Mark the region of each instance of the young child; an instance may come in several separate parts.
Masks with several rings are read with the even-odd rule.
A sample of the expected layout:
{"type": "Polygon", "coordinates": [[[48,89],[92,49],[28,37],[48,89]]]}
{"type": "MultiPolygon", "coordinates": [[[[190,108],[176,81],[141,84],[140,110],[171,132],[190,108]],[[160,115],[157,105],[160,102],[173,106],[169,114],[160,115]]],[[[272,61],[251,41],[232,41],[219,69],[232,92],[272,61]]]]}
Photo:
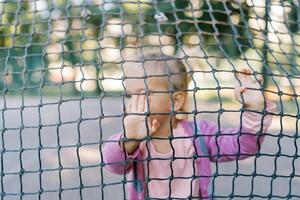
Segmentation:
{"type": "Polygon", "coordinates": [[[242,87],[236,79],[234,95],[239,102],[243,103],[243,107],[247,110],[242,113],[242,123],[235,128],[222,128],[209,120],[197,120],[189,121],[185,119],[177,119],[174,114],[182,112],[187,98],[188,75],[184,65],[178,60],[167,57],[163,58],[158,54],[151,54],[145,62],[133,63],[124,66],[126,92],[130,98],[124,110],[124,131],[111,137],[103,147],[103,159],[106,169],[114,173],[127,175],[125,182],[128,193],[128,199],[133,200],[149,198],[162,199],[170,198],[195,199],[211,199],[210,189],[211,185],[211,170],[210,161],[216,161],[220,162],[246,158],[256,154],[264,137],[261,133],[265,133],[272,122],[272,115],[259,113],[265,109],[269,112],[275,112],[276,104],[265,98],[260,90],[253,90],[249,88],[260,88],[260,82],[264,81],[259,76],[256,82],[250,79],[250,70],[244,68],[235,76],[240,80],[242,87]]]}

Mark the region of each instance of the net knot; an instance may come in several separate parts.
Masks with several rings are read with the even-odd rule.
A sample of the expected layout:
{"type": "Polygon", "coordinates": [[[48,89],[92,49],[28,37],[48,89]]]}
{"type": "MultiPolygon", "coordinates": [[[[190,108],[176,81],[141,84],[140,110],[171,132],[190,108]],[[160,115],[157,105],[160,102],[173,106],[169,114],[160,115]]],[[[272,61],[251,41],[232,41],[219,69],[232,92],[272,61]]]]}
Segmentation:
{"type": "Polygon", "coordinates": [[[161,12],[157,12],[154,17],[158,23],[161,23],[159,24],[165,23],[168,19],[165,14],[161,12]]]}

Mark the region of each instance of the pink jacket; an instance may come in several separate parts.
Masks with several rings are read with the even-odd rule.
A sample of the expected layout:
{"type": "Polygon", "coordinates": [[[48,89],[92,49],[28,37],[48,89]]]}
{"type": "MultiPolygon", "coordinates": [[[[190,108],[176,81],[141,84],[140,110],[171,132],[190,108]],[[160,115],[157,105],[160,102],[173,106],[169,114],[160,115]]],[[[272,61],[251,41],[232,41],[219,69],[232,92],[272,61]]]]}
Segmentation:
{"type": "MultiPolygon", "coordinates": [[[[242,115],[242,125],[235,128],[218,128],[217,124],[207,120],[201,120],[191,121],[183,120],[179,122],[184,128],[186,133],[194,139],[197,155],[195,155],[196,160],[195,162],[200,174],[199,178],[200,184],[200,188],[199,195],[204,199],[208,199],[212,198],[210,181],[212,176],[210,161],[224,162],[239,159],[239,160],[244,159],[257,153],[264,138],[263,133],[266,133],[272,121],[272,115],[270,114],[276,110],[276,104],[268,100],[267,101],[266,114],[264,115],[249,111],[245,111],[242,115]],[[261,125],[262,120],[263,118],[263,125],[261,125]]],[[[119,174],[129,173],[130,177],[126,182],[128,197],[129,200],[140,200],[145,199],[144,187],[146,187],[143,164],[147,162],[138,161],[143,159],[139,147],[133,154],[129,155],[120,147],[118,143],[124,134],[120,133],[112,136],[104,147],[102,153],[106,169],[114,173],[119,174]]]]}

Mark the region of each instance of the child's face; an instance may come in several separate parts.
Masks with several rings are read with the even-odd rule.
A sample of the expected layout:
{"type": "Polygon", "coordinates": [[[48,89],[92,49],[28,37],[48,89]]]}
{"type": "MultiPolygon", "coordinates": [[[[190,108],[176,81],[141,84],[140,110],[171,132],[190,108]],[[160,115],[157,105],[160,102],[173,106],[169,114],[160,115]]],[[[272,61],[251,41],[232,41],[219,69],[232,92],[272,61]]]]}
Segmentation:
{"type": "MultiPolygon", "coordinates": [[[[149,102],[150,119],[152,120],[155,118],[161,123],[165,123],[165,120],[169,119],[171,115],[169,114],[172,109],[172,105],[171,98],[169,93],[168,81],[166,77],[149,77],[145,79],[141,78],[131,78],[132,77],[141,77],[144,75],[143,71],[135,70],[127,70],[126,76],[130,78],[125,80],[125,87],[127,94],[132,97],[128,99],[130,104],[133,95],[138,95],[132,93],[139,93],[139,95],[146,95],[142,93],[146,93],[148,90],[148,94],[144,100],[149,102]],[[153,114],[155,113],[161,113],[159,114],[153,114]]],[[[147,105],[146,101],[144,105],[147,105]]],[[[127,112],[131,112],[128,109],[127,112]]]]}

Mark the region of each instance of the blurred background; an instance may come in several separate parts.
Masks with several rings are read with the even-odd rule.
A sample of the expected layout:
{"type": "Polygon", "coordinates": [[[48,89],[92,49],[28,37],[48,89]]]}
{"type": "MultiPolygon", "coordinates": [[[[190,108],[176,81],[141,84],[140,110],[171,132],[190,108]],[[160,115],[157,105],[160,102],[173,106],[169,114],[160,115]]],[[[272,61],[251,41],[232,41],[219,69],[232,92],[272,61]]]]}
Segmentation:
{"type": "Polygon", "coordinates": [[[299,55],[300,47],[300,12],[298,0],[128,0],[48,0],[4,1],[0,0],[0,131],[1,177],[0,182],[1,199],[123,199],[125,194],[121,182],[124,177],[111,174],[102,169],[101,149],[108,137],[122,130],[122,117],[121,106],[125,92],[123,85],[124,78],[122,69],[123,63],[147,52],[160,51],[164,54],[182,59],[192,76],[192,80],[189,85],[191,97],[195,95],[190,104],[192,110],[199,109],[202,113],[196,116],[214,121],[221,117],[224,127],[236,126],[240,116],[237,112],[241,107],[233,98],[233,89],[234,71],[244,67],[250,68],[254,76],[261,73],[264,77],[264,88],[268,97],[277,103],[278,109],[265,142],[261,150],[262,155],[250,159],[229,164],[213,164],[219,175],[215,177],[214,194],[221,198],[284,198],[300,199],[300,183],[299,142],[298,127],[299,123],[300,61],[299,55]],[[222,187],[224,181],[230,183],[227,187],[222,187]],[[226,111],[219,114],[221,108],[226,111]]]}

